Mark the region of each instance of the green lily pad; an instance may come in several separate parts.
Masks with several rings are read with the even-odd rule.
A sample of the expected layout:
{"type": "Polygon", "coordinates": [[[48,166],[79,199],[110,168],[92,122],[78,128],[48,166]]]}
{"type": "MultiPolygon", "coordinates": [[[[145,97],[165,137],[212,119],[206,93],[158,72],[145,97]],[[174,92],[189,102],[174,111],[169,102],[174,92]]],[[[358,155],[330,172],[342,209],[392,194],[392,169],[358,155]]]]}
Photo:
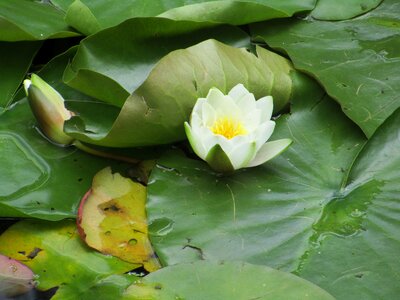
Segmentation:
{"type": "Polygon", "coordinates": [[[292,60],[296,68],[311,74],[323,85],[329,95],[339,102],[345,114],[359,126],[369,138],[374,132],[400,105],[399,91],[400,70],[400,57],[398,49],[400,44],[399,28],[400,24],[400,3],[396,0],[385,0],[378,8],[360,17],[350,20],[339,22],[330,22],[305,19],[299,19],[282,22],[262,23],[252,26],[251,30],[254,37],[264,40],[272,47],[285,51],[292,60]]]}
{"type": "Polygon", "coordinates": [[[319,0],[316,6],[312,12],[311,11],[311,16],[316,19],[323,20],[344,20],[352,18],[365,13],[377,7],[383,0],[354,0],[350,1],[344,0],[319,0]]]}
{"type": "Polygon", "coordinates": [[[204,28],[198,22],[176,21],[160,18],[139,18],[129,20],[115,27],[100,32],[82,41],[76,55],[64,74],[64,81],[72,87],[88,95],[116,106],[121,107],[129,95],[133,92],[144,82],[151,71],[161,58],[174,50],[188,47],[207,39],[213,38],[232,45],[239,46],[248,45],[249,41],[248,35],[236,27],[230,26],[219,26],[211,28],[204,28]]]}
{"type": "Polygon", "coordinates": [[[113,166],[117,169],[125,169],[129,167],[115,161],[92,156],[72,147],[63,148],[52,144],[42,136],[36,127],[36,123],[26,99],[16,103],[0,115],[0,159],[2,167],[0,171],[0,179],[2,183],[0,187],[0,217],[32,217],[50,220],[57,220],[65,218],[75,218],[81,196],[89,189],[93,176],[100,170],[107,166],[113,166]]]}
{"type": "Polygon", "coordinates": [[[292,83],[291,73],[296,73],[288,60],[265,49],[257,47],[257,56],[242,49],[234,48],[213,40],[208,40],[189,48],[175,51],[161,59],[144,83],[127,99],[119,115],[109,131],[102,131],[104,122],[96,122],[98,112],[92,108],[92,119],[95,123],[88,122],[88,126],[82,126],[87,119],[77,116],[67,121],[65,128],[66,132],[77,139],[89,143],[113,147],[129,147],[166,144],[186,139],[183,123],[188,120],[192,109],[198,98],[205,97],[211,87],[215,87],[221,90],[225,94],[238,83],[243,83],[249,91],[253,93],[257,99],[267,95],[272,95],[274,99],[274,109],[275,113],[283,109],[289,102],[295,88],[292,83]]]}
{"type": "Polygon", "coordinates": [[[73,221],[52,222],[35,220],[26,220],[15,224],[5,231],[0,237],[0,253],[18,260],[22,262],[31,268],[37,276],[38,283],[37,288],[40,290],[47,290],[51,288],[58,287],[57,293],[51,299],[80,299],[80,296],[109,276],[115,274],[122,274],[135,268],[137,265],[122,261],[117,258],[110,256],[106,256],[90,250],[81,241],[77,232],[73,221]]]}
{"type": "Polygon", "coordinates": [[[390,298],[400,292],[396,270],[400,269],[396,254],[400,246],[398,207],[400,157],[398,152],[400,111],[396,112],[374,135],[359,155],[367,140],[354,124],[347,119],[336,104],[314,87],[308,93],[294,97],[291,114],[277,118],[277,125],[272,139],[289,137],[295,142],[285,153],[259,167],[244,170],[222,177],[210,170],[205,163],[188,158],[181,154],[171,153],[158,161],[149,181],[147,208],[151,241],[163,264],[168,265],[204,259],[232,259],[267,265],[296,273],[314,282],[339,299],[365,299],[390,298]]]}
{"type": "Polygon", "coordinates": [[[15,42],[17,43],[0,42],[0,57],[2,58],[0,61],[1,78],[0,85],[0,107],[4,108],[9,106],[17,90],[31,65],[33,58],[41,45],[41,42],[15,42]]]}
{"type": "Polygon", "coordinates": [[[2,24],[0,27],[0,41],[43,40],[53,38],[60,38],[76,36],[80,35],[80,34],[71,29],[64,21],[64,14],[52,5],[35,1],[17,0],[2,0],[0,3],[0,23],[2,24]]]}
{"type": "Polygon", "coordinates": [[[148,275],[138,282],[130,286],[123,295],[122,299],[191,299],[195,300],[212,299],[218,300],[227,299],[243,300],[248,299],[280,299],[291,300],[308,299],[323,300],[334,299],[331,295],[315,285],[289,273],[282,272],[265,266],[254,265],[237,261],[238,262],[219,262],[199,261],[194,263],[181,264],[164,268],[148,275]]]}
{"type": "Polygon", "coordinates": [[[97,173],[94,177],[92,187],[82,200],[80,206],[78,213],[78,228],[81,236],[87,244],[105,254],[110,254],[132,263],[142,264],[146,270],[151,272],[157,270],[161,267],[154,253],[148,237],[147,222],[145,210],[146,188],[142,185],[122,176],[117,173],[112,173],[110,168],[106,168],[97,173]]]}
{"type": "Polygon", "coordinates": [[[315,5],[316,0],[288,0],[284,1],[268,0],[227,1],[193,0],[153,0],[150,2],[146,0],[119,0],[118,5],[112,6],[109,0],[99,0],[95,1],[85,0],[57,0],[53,2],[62,7],[66,12],[66,22],[83,33],[89,35],[97,32],[102,29],[114,26],[128,19],[140,17],[154,17],[156,16],[178,20],[184,20],[223,23],[236,25],[240,25],[259,21],[292,16],[295,13],[313,9],[315,5]]]}

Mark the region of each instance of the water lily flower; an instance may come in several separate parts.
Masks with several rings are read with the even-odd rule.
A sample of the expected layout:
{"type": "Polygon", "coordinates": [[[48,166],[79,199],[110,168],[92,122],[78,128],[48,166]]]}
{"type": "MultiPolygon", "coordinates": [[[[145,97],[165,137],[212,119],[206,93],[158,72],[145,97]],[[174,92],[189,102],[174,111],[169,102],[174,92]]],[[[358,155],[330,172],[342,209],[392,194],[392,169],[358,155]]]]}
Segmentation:
{"type": "Polygon", "coordinates": [[[190,123],[185,122],[185,131],[193,150],[200,158],[204,160],[217,172],[230,172],[241,168],[258,166],[275,157],[288,148],[292,142],[289,138],[267,142],[275,129],[275,122],[271,120],[273,108],[273,100],[271,96],[267,96],[256,101],[254,95],[247,90],[242,84],[238,84],[226,95],[216,88],[211,88],[206,98],[199,98],[192,111],[190,123]]]}
{"type": "Polygon", "coordinates": [[[40,128],[46,137],[54,143],[62,145],[69,145],[75,140],[63,132],[63,127],[65,121],[71,118],[73,114],[65,108],[63,97],[52,87],[38,76],[32,73],[31,79],[26,79],[24,82],[24,86],[29,102],[31,109],[37,120],[40,128]]]}

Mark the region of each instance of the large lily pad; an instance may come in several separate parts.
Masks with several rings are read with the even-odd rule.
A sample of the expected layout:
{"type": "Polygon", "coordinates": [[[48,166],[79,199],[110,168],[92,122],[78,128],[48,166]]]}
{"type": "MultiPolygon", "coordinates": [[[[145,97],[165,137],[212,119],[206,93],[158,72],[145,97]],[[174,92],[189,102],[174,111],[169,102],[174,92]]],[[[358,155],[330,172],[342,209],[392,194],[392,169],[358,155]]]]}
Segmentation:
{"type": "Polygon", "coordinates": [[[110,254],[129,262],[142,264],[147,271],[155,271],[161,267],[154,253],[148,237],[147,221],[145,210],[146,188],[142,185],[122,176],[117,173],[113,174],[110,168],[106,168],[97,173],[93,180],[92,187],[82,200],[80,206],[78,213],[78,226],[81,236],[87,244],[105,254],[110,254]]]}
{"type": "Polygon", "coordinates": [[[100,170],[112,164],[117,170],[119,166],[126,169],[128,165],[121,165],[115,161],[100,158],[87,154],[72,147],[63,148],[52,144],[42,136],[36,127],[36,122],[25,99],[16,103],[2,114],[0,116],[0,159],[2,167],[0,171],[0,217],[33,217],[51,220],[57,220],[68,217],[75,218],[81,196],[89,189],[93,176],[100,170]]]}
{"type": "MultiPolygon", "coordinates": [[[[113,147],[142,146],[172,143],[186,138],[184,131],[183,123],[188,120],[192,109],[198,98],[206,96],[210,88],[215,87],[226,93],[238,83],[242,83],[254,94],[257,99],[267,95],[273,95],[275,113],[283,109],[290,100],[295,87],[289,74],[295,71],[288,60],[265,49],[257,47],[257,56],[244,50],[228,46],[214,40],[208,40],[189,48],[175,51],[163,58],[152,71],[146,80],[126,101],[118,117],[109,131],[101,130],[101,122],[88,123],[87,127],[81,125],[87,120],[79,116],[73,117],[66,123],[66,132],[78,139],[90,143],[113,147]]],[[[91,115],[98,115],[95,108],[91,115]]],[[[96,120],[94,116],[90,119],[96,120]]]]}
{"type": "Polygon", "coordinates": [[[296,68],[303,70],[313,75],[322,83],[328,94],[340,103],[345,114],[360,126],[368,137],[400,106],[400,84],[400,72],[400,57],[398,49],[400,44],[399,26],[400,22],[400,3],[396,0],[385,0],[378,8],[360,17],[350,20],[338,22],[327,22],[308,19],[256,24],[252,29],[253,36],[264,39],[271,47],[283,50],[290,56],[296,68]]]}
{"type": "Polygon", "coordinates": [[[274,300],[278,299],[293,300],[307,299],[322,300],[335,299],[326,292],[315,285],[291,274],[276,270],[263,266],[254,265],[241,262],[218,262],[199,261],[194,263],[176,265],[164,268],[148,275],[138,282],[129,287],[124,294],[122,299],[163,299],[167,300],[182,299],[200,300],[209,299],[221,300],[226,299],[233,299],[238,300],[253,299],[274,300]]]}
{"type": "Polygon", "coordinates": [[[50,38],[61,38],[65,37],[78,36],[79,34],[70,28],[64,21],[64,14],[52,5],[35,1],[19,0],[2,0],[0,3],[0,41],[7,41],[40,40],[44,40],[50,38]]]}
{"type": "Polygon", "coordinates": [[[397,270],[400,266],[395,254],[400,248],[400,225],[398,221],[399,194],[399,128],[400,112],[396,113],[371,139],[362,153],[357,156],[366,139],[329,98],[315,92],[308,95],[298,95],[293,103],[291,115],[281,116],[277,121],[277,127],[272,139],[289,137],[295,142],[285,153],[260,167],[241,171],[229,176],[222,177],[214,173],[202,162],[187,158],[176,153],[164,157],[152,173],[148,193],[148,212],[152,242],[162,262],[167,265],[202,259],[238,259],[295,272],[315,282],[340,299],[357,299],[362,294],[364,300],[399,294],[397,270]],[[380,286],[379,291],[370,287],[380,286]]]}
{"type": "Polygon", "coordinates": [[[117,258],[100,254],[91,250],[82,243],[77,232],[73,221],[51,222],[27,220],[15,224],[0,236],[0,253],[23,262],[32,269],[37,276],[38,284],[37,288],[41,290],[47,290],[51,288],[58,287],[57,294],[51,299],[79,299],[81,295],[101,280],[113,274],[122,274],[133,269],[139,265],[132,264],[122,261],[117,258]]]}
{"type": "Polygon", "coordinates": [[[114,26],[128,19],[139,17],[153,17],[158,16],[171,19],[182,20],[200,21],[231,24],[238,25],[276,18],[288,17],[297,12],[314,9],[315,0],[289,0],[284,1],[268,0],[227,1],[193,0],[138,0],[134,1],[128,0],[119,0],[118,5],[110,6],[109,0],[99,0],[95,1],[85,0],[55,0],[54,2],[62,7],[66,12],[66,22],[75,28],[88,35],[96,32],[102,29],[114,26]],[[242,11],[246,11],[245,15],[242,11]]]}

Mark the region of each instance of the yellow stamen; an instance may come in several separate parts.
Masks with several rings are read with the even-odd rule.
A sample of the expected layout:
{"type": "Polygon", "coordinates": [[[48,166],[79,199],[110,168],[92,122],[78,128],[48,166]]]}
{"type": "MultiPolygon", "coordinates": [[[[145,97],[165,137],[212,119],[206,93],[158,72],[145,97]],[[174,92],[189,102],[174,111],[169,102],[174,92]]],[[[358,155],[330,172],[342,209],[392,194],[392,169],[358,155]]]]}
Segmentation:
{"type": "Polygon", "coordinates": [[[214,134],[218,134],[223,136],[227,138],[227,139],[231,139],[236,136],[239,135],[243,135],[247,133],[246,129],[240,121],[225,117],[217,120],[216,121],[210,129],[214,134]]]}

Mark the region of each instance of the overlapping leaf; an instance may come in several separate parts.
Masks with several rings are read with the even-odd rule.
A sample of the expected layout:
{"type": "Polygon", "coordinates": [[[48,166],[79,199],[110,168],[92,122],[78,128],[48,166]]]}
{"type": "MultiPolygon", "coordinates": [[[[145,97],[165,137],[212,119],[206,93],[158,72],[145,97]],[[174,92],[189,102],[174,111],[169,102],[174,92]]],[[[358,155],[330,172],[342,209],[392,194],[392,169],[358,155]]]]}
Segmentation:
{"type": "Polygon", "coordinates": [[[167,300],[182,299],[191,299],[195,300],[212,299],[233,299],[237,300],[254,299],[274,300],[278,299],[293,300],[298,299],[333,300],[334,298],[326,292],[313,284],[291,274],[276,270],[263,266],[253,265],[241,262],[215,262],[199,261],[194,263],[182,264],[164,268],[145,277],[143,279],[127,288],[121,299],[163,299],[167,300]]]}
{"type": "Polygon", "coordinates": [[[296,12],[311,10],[315,4],[315,0],[289,0],[284,1],[270,0],[251,0],[243,1],[235,0],[231,1],[199,0],[138,0],[134,1],[128,0],[119,0],[118,5],[110,5],[109,0],[99,0],[95,1],[85,0],[54,0],[53,2],[63,8],[66,12],[66,21],[72,26],[87,35],[92,34],[102,29],[114,26],[128,19],[139,17],[153,17],[158,16],[178,20],[185,20],[210,22],[231,24],[238,25],[259,21],[292,16],[296,12]]]}
{"type": "Polygon", "coordinates": [[[113,255],[129,262],[142,264],[147,271],[151,272],[157,270],[161,267],[153,250],[148,237],[147,221],[145,211],[146,188],[142,185],[122,176],[117,173],[113,174],[110,168],[106,168],[97,173],[93,180],[92,188],[90,190],[82,200],[78,213],[78,226],[80,234],[87,244],[105,254],[113,255]]]}
{"type": "Polygon", "coordinates": [[[5,41],[43,40],[51,38],[61,38],[65,37],[78,36],[79,34],[70,28],[64,21],[64,14],[53,6],[45,3],[40,3],[36,1],[20,0],[2,0],[0,3],[0,40],[5,41]]]}
{"type": "Polygon", "coordinates": [[[350,1],[344,0],[319,0],[311,15],[313,18],[321,20],[344,20],[352,18],[365,13],[377,7],[383,0],[354,0],[350,1]]]}
{"type": "Polygon", "coordinates": [[[5,108],[11,103],[13,97],[25,76],[37,51],[42,44],[39,42],[15,42],[17,43],[0,42],[0,70],[1,74],[0,89],[0,107],[5,108]]]}
{"type": "MultiPolygon", "coordinates": [[[[96,144],[115,147],[141,146],[172,143],[186,138],[184,131],[183,123],[188,120],[192,109],[198,98],[206,96],[210,88],[215,87],[226,93],[238,83],[242,83],[254,94],[257,99],[267,95],[272,95],[275,101],[274,108],[276,113],[286,106],[295,88],[292,83],[289,73],[295,71],[287,60],[282,57],[262,48],[257,48],[257,57],[243,49],[239,49],[225,45],[214,40],[209,40],[183,50],[177,50],[164,57],[152,71],[146,80],[126,101],[118,117],[109,131],[92,130],[100,127],[93,116],[94,124],[88,123],[87,128],[81,126],[86,120],[79,117],[73,117],[66,124],[66,131],[77,139],[96,144]]],[[[95,109],[92,114],[96,114],[95,109]]]]}
{"type": "Polygon", "coordinates": [[[330,99],[314,93],[296,96],[291,115],[279,118],[274,138],[291,137],[295,142],[284,154],[258,168],[245,170],[230,176],[221,177],[211,171],[204,163],[173,154],[162,159],[152,174],[149,187],[148,211],[152,241],[161,260],[167,265],[202,259],[239,259],[296,272],[326,289],[339,299],[357,299],[362,295],[363,299],[389,298],[399,293],[398,276],[399,262],[394,254],[400,250],[399,197],[399,134],[400,112],[395,113],[371,139],[362,153],[357,156],[366,139],[330,99]]]}
{"type": "Polygon", "coordinates": [[[338,101],[346,115],[359,125],[368,137],[400,106],[399,87],[400,76],[398,71],[400,67],[400,57],[398,49],[400,42],[400,3],[395,0],[385,0],[379,7],[369,13],[355,19],[339,22],[328,22],[312,20],[293,20],[281,22],[261,23],[251,27],[254,37],[260,37],[273,47],[284,50],[291,58],[296,68],[306,71],[314,76],[322,83],[328,94],[338,101]]]}
{"type": "Polygon", "coordinates": [[[109,276],[115,274],[122,274],[135,268],[137,265],[125,262],[111,256],[106,256],[92,251],[83,244],[76,231],[75,223],[71,221],[53,222],[26,220],[15,224],[0,236],[0,253],[23,262],[32,269],[37,276],[38,285],[38,289],[43,290],[47,290],[51,288],[58,287],[56,295],[51,299],[80,299],[82,294],[86,293],[91,287],[99,284],[99,281],[105,280],[109,276]]]}
{"type": "Polygon", "coordinates": [[[174,50],[188,47],[207,39],[213,38],[237,47],[247,46],[249,42],[248,35],[234,26],[220,26],[204,29],[202,25],[195,22],[175,21],[157,18],[140,18],[129,20],[116,27],[105,30],[86,39],[80,44],[77,54],[65,72],[64,80],[69,85],[95,98],[120,107],[124,104],[126,98],[142,84],[159,60],[170,52],[174,50]]]}
{"type": "Polygon", "coordinates": [[[40,134],[36,127],[36,122],[27,103],[25,100],[18,102],[0,116],[0,159],[2,167],[0,171],[0,217],[24,217],[28,216],[52,220],[56,220],[68,217],[75,217],[80,199],[89,188],[93,177],[98,171],[109,165],[119,166],[117,162],[103,159],[82,152],[73,147],[63,148],[53,145],[40,134]]]}

